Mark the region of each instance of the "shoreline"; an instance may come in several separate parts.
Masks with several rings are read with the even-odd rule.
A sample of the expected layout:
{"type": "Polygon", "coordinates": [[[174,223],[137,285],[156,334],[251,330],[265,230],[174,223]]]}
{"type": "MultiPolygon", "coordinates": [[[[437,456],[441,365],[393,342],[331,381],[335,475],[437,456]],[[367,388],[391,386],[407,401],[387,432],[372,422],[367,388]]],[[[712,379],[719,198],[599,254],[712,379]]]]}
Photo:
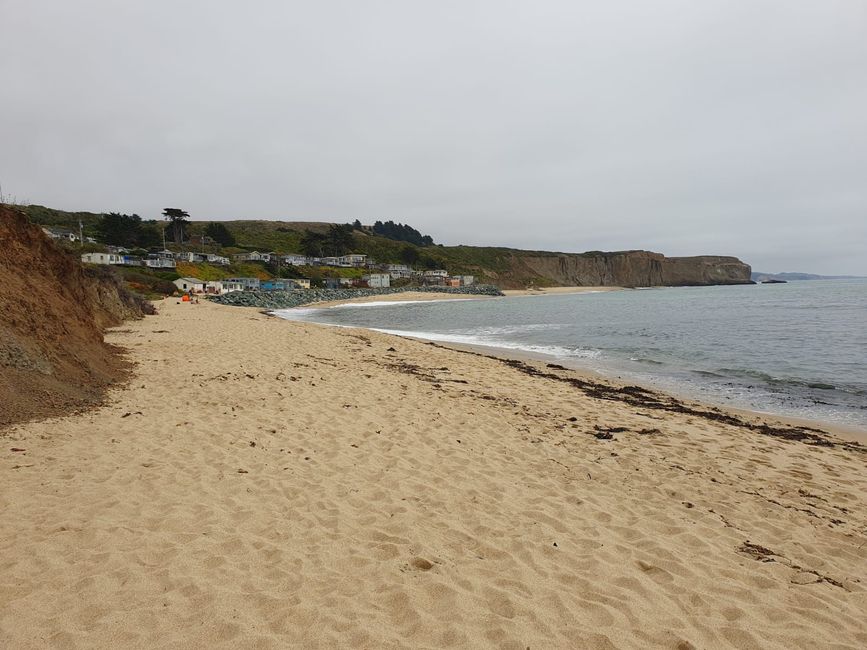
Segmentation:
{"type": "Polygon", "coordinates": [[[289,308],[289,310],[302,309],[324,309],[346,305],[354,304],[383,303],[387,302],[400,303],[436,302],[447,301],[488,300],[500,298],[497,296],[428,292],[407,291],[399,293],[381,295],[367,296],[342,300],[324,301],[306,304],[300,307],[289,308]]]}
{"type": "Polygon", "coordinates": [[[537,296],[560,295],[583,293],[596,293],[614,291],[621,291],[628,290],[624,287],[608,286],[571,286],[567,287],[555,287],[524,289],[512,289],[502,290],[505,297],[524,297],[537,296]]]}
{"type": "Polygon", "coordinates": [[[721,413],[707,412],[634,387],[584,381],[575,371],[469,353],[375,331],[279,320],[259,310],[164,300],[157,315],[109,330],[107,342],[123,347],[134,366],[132,381],[111,390],[107,403],[88,412],[15,425],[0,432],[0,543],[6,588],[0,591],[0,628],[10,647],[158,647],[615,647],[621,650],[682,647],[858,647],[867,634],[863,617],[867,560],[862,550],[867,522],[867,449],[808,431],[743,425],[721,413]]]}
{"type": "Polygon", "coordinates": [[[524,297],[589,293],[595,293],[627,290],[621,287],[592,287],[574,286],[572,287],[555,287],[536,289],[524,289],[516,290],[512,289],[502,290],[503,296],[494,296],[466,294],[409,291],[393,294],[374,296],[367,296],[343,300],[325,301],[314,303],[309,303],[293,309],[327,308],[349,304],[361,304],[373,302],[431,302],[461,300],[488,300],[506,297],[524,297]]]}
{"type": "Polygon", "coordinates": [[[619,377],[612,377],[572,362],[560,360],[543,354],[490,346],[438,342],[416,337],[416,340],[456,351],[509,361],[533,361],[561,367],[590,382],[599,382],[622,388],[626,386],[637,386],[651,393],[659,394],[700,409],[716,411],[744,418],[753,423],[764,423],[774,426],[811,429],[816,429],[845,440],[867,446],[867,430],[850,427],[833,422],[803,418],[770,412],[766,412],[698,400],[689,395],[659,388],[641,382],[625,381],[619,377]]]}
{"type": "MultiPolygon", "coordinates": [[[[538,361],[563,366],[591,381],[600,381],[621,386],[637,385],[652,392],[662,394],[683,402],[699,405],[708,409],[715,409],[748,419],[753,422],[764,421],[791,427],[820,428],[830,434],[857,443],[867,445],[867,429],[850,426],[832,421],[802,417],[768,411],[764,411],[698,399],[687,393],[673,390],[667,386],[663,388],[637,380],[626,380],[589,368],[577,361],[561,359],[555,356],[512,348],[437,340],[408,334],[397,334],[379,329],[356,326],[336,325],[311,321],[297,321],[281,318],[290,322],[303,322],[316,325],[375,332],[385,335],[428,343],[462,352],[468,352],[492,358],[526,361],[538,361]]],[[[497,299],[496,297],[480,296],[456,299],[452,294],[429,294],[419,293],[417,298],[406,298],[407,294],[397,294],[382,302],[409,303],[427,301],[435,302],[453,300],[497,299]]],[[[378,302],[383,298],[375,296],[356,299],[313,304],[287,310],[327,308],[356,303],[378,302]]],[[[559,294],[593,292],[600,288],[563,287],[559,294]],[[567,291],[571,289],[587,289],[580,291],[567,291]]],[[[526,296],[543,294],[515,293],[504,297],[526,296]]],[[[262,311],[269,315],[273,315],[273,311],[262,311]]]]}

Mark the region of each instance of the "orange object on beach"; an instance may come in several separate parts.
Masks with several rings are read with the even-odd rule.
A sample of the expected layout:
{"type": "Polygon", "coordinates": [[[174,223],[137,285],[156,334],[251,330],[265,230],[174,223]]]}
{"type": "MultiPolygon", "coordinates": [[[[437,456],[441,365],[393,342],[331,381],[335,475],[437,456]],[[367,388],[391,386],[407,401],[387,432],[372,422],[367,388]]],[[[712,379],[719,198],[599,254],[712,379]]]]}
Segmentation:
{"type": "Polygon", "coordinates": [[[182,297],[182,301],[184,302],[188,302],[190,301],[190,297],[189,295],[185,295],[182,297]]]}

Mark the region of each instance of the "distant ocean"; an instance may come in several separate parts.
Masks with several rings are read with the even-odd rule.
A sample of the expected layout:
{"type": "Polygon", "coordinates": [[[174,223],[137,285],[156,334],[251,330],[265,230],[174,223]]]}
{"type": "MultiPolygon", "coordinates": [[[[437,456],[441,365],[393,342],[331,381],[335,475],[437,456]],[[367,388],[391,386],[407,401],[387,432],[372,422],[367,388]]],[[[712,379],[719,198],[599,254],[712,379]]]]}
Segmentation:
{"type": "Polygon", "coordinates": [[[458,301],[356,304],[322,309],[297,309],[277,312],[281,317],[336,325],[360,327],[436,341],[478,345],[542,355],[555,362],[654,387],[710,403],[798,417],[867,430],[867,280],[796,281],[786,284],[680,288],[659,288],[608,292],[458,301]]]}

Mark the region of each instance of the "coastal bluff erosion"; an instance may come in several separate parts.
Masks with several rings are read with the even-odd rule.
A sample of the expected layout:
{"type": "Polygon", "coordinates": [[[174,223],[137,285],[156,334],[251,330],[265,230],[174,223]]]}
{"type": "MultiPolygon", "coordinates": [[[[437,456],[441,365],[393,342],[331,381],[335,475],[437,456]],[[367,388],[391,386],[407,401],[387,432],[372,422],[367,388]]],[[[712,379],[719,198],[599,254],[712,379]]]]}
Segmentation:
{"type": "Polygon", "coordinates": [[[61,414],[99,402],[108,387],[127,376],[129,364],[115,347],[103,342],[103,330],[152,311],[150,304],[130,293],[110,269],[83,267],[77,256],[60,248],[22,213],[15,209],[0,205],[0,241],[3,245],[0,261],[0,409],[0,426],[33,418],[61,414]]]}
{"type": "Polygon", "coordinates": [[[529,272],[548,278],[559,284],[569,286],[611,286],[634,287],[669,286],[696,286],[742,284],[753,284],[750,266],[735,257],[721,256],[667,257],[660,253],[641,250],[612,252],[593,252],[574,254],[523,255],[515,260],[516,264],[525,266],[529,272]]]}

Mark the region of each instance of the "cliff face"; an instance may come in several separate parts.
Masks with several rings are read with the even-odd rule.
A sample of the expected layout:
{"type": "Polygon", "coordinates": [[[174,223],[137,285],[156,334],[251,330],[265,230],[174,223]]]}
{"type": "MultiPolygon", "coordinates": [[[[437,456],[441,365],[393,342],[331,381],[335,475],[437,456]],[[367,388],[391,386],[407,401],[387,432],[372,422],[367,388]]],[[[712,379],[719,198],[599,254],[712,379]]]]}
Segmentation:
{"type": "Polygon", "coordinates": [[[733,257],[711,256],[681,257],[668,258],[661,254],[647,251],[624,251],[609,253],[566,254],[547,256],[521,256],[519,263],[532,273],[564,286],[613,286],[636,287],[659,286],[692,286],[726,284],[750,284],[750,266],[733,257]]]}
{"type": "Polygon", "coordinates": [[[680,257],[666,258],[663,267],[663,286],[672,286],[717,285],[734,284],[751,284],[751,267],[734,257],[718,256],[696,256],[694,257],[680,257]]]}
{"type": "Polygon", "coordinates": [[[125,376],[126,364],[116,349],[103,342],[103,329],[121,323],[124,319],[141,317],[146,304],[129,293],[110,270],[84,268],[75,255],[60,248],[22,214],[16,210],[0,205],[0,239],[3,243],[3,253],[0,257],[0,405],[0,426],[25,419],[62,413],[100,400],[106,387],[125,376]]]}

